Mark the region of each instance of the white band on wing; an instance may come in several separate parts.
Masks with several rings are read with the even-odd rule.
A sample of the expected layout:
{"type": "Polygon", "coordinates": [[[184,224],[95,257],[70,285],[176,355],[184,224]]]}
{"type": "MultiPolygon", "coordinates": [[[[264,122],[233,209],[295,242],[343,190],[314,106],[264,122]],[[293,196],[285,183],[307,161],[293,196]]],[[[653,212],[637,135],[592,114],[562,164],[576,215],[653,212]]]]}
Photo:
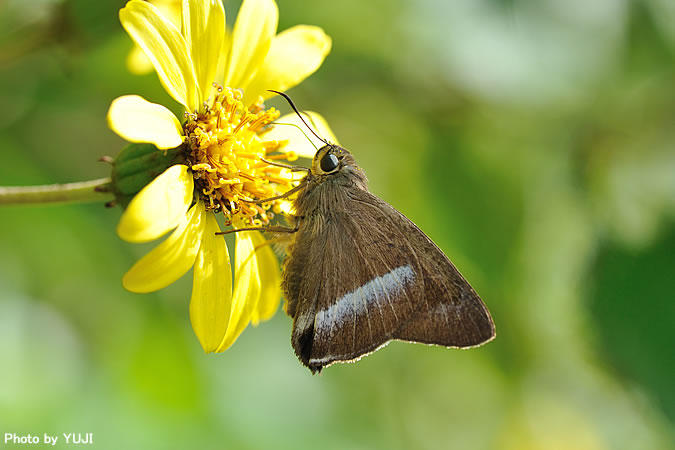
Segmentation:
{"type": "Polygon", "coordinates": [[[412,284],[415,278],[415,272],[409,264],[394,269],[383,275],[376,277],[354,290],[344,295],[330,306],[318,312],[316,316],[315,327],[322,332],[328,331],[332,326],[343,323],[345,319],[355,321],[357,316],[366,312],[370,304],[375,303],[400,292],[407,284],[412,284]]]}

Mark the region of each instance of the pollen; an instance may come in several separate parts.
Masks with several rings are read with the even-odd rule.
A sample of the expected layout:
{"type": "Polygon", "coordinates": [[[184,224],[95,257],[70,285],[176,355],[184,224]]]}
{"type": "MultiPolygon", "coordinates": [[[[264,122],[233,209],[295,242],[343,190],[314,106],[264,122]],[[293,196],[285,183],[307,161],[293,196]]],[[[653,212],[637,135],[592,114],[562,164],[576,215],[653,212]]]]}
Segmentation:
{"type": "Polygon", "coordinates": [[[208,210],[222,211],[230,221],[235,216],[243,219],[249,224],[268,223],[283,200],[276,200],[259,206],[253,201],[279,196],[294,186],[296,182],[291,172],[287,169],[269,164],[265,161],[282,159],[291,160],[298,157],[293,153],[283,151],[286,141],[265,141],[261,136],[266,126],[278,118],[280,114],[275,108],[265,109],[261,102],[247,107],[241,102],[244,93],[240,90],[216,86],[217,92],[212,102],[205,105],[205,112],[190,115],[184,127],[187,143],[188,161],[195,180],[196,191],[201,197],[208,210]]]}

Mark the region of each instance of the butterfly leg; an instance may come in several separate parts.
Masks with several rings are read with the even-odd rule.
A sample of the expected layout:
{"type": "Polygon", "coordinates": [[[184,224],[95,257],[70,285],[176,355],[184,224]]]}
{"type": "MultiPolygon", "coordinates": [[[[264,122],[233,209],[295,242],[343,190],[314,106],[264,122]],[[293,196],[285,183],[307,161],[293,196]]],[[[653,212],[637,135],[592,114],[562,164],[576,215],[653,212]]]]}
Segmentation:
{"type": "Polygon", "coordinates": [[[291,165],[280,163],[263,158],[260,158],[262,161],[270,165],[288,169],[292,171],[303,171],[307,172],[311,169],[305,167],[299,166],[291,165]]]}
{"type": "Polygon", "coordinates": [[[225,231],[217,232],[216,235],[222,235],[244,231],[261,231],[271,233],[293,233],[298,232],[300,221],[296,219],[294,227],[275,226],[253,227],[249,227],[233,229],[225,231]]]}
{"type": "Polygon", "coordinates": [[[293,188],[281,195],[264,199],[254,200],[241,199],[241,201],[249,203],[260,204],[267,203],[272,201],[281,199],[286,198],[296,192],[305,187],[306,183],[303,178],[303,181],[297,186],[293,188]]]}

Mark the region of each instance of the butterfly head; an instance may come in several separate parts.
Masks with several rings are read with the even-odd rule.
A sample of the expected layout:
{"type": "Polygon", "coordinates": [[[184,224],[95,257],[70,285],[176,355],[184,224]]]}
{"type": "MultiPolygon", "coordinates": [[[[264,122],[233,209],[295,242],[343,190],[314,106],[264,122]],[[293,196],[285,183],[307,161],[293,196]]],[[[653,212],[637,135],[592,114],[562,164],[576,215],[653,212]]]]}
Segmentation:
{"type": "Polygon", "coordinates": [[[320,136],[307,123],[289,96],[282,92],[274,90],[268,90],[285,98],[294,111],[310,132],[316,136],[319,140],[326,144],[318,150],[313,159],[311,168],[306,179],[309,182],[320,183],[329,179],[351,182],[365,188],[367,183],[367,180],[363,171],[359,168],[350,152],[346,149],[340,146],[330,143],[324,138],[320,136]]]}
{"type": "Polygon", "coordinates": [[[356,163],[350,151],[340,146],[329,143],[320,148],[316,153],[313,159],[309,177],[319,183],[326,181],[333,180],[341,184],[355,184],[365,188],[367,180],[362,170],[356,163]]]}
{"type": "Polygon", "coordinates": [[[333,174],[339,172],[344,165],[354,162],[350,152],[344,148],[333,144],[327,144],[319,149],[313,158],[311,170],[313,175],[318,176],[333,174]]]}

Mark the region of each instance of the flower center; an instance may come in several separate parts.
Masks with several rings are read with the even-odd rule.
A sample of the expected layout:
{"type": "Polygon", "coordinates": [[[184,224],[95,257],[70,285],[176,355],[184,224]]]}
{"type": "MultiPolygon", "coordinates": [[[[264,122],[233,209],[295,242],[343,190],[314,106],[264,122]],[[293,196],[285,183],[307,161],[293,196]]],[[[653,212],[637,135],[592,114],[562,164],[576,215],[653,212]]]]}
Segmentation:
{"type": "Polygon", "coordinates": [[[235,214],[251,224],[268,223],[273,216],[270,207],[279,212],[281,200],[277,200],[260,206],[252,201],[278,196],[293,186],[293,178],[290,170],[268,164],[265,160],[285,159],[289,160],[298,159],[293,152],[279,152],[288,141],[265,141],[262,136],[266,126],[279,117],[279,112],[273,108],[265,110],[262,103],[246,108],[241,101],[243,94],[241,90],[217,87],[217,92],[211,105],[206,107],[206,112],[191,115],[184,127],[188,145],[188,159],[195,181],[196,192],[201,196],[207,209],[221,211],[231,219],[235,214]]]}

